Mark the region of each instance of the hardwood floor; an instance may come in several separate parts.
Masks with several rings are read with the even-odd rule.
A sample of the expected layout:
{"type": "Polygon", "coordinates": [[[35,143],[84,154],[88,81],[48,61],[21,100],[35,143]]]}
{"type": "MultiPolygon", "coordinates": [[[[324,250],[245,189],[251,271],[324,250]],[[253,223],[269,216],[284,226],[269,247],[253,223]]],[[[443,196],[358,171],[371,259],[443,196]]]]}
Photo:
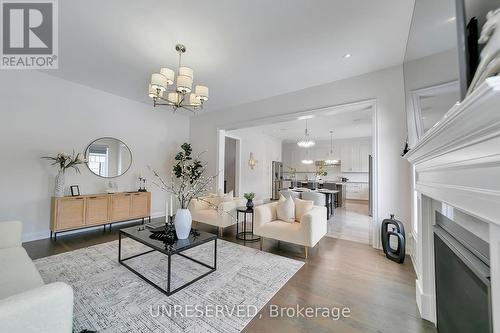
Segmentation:
{"type": "MultiPolygon", "coordinates": [[[[436,332],[433,324],[419,318],[418,310],[415,301],[415,275],[409,258],[401,265],[387,260],[383,254],[368,245],[329,237],[324,237],[319,245],[310,251],[310,257],[305,264],[280,290],[245,328],[243,332],[334,332],[338,333],[349,332],[436,332]],[[329,318],[271,318],[269,311],[272,305],[286,307],[295,306],[300,306],[350,308],[350,317],[337,320],[329,318]]],[[[34,259],[110,241],[117,239],[118,229],[131,224],[113,225],[112,231],[92,230],[70,235],[60,234],[56,242],[46,239],[23,244],[31,258],[34,259]]],[[[266,239],[262,250],[304,261],[302,247],[266,239]]],[[[260,247],[258,242],[245,244],[235,239],[235,228],[231,227],[224,230],[223,239],[255,248],[260,247]]],[[[216,229],[210,226],[199,224],[198,228],[215,233],[216,229]]]]}
{"type": "Polygon", "coordinates": [[[327,235],[336,238],[368,244],[370,243],[370,223],[372,222],[372,218],[368,214],[369,207],[367,201],[353,200],[346,200],[344,206],[335,210],[335,215],[328,220],[328,231],[327,235]]]}

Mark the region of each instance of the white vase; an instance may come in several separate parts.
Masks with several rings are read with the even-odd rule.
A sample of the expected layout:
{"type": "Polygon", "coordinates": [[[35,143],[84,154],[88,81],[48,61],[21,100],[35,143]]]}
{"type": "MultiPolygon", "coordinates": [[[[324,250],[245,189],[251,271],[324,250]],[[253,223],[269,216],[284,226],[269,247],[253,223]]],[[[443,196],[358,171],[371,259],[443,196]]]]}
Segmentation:
{"type": "Polygon", "coordinates": [[[55,187],[54,196],[57,197],[64,197],[65,183],[65,175],[63,171],[59,171],[55,179],[55,187]]]}
{"type": "Polygon", "coordinates": [[[187,209],[178,209],[176,213],[174,222],[175,226],[176,234],[178,239],[187,239],[189,236],[191,230],[192,220],[191,214],[189,210],[187,209]]]}

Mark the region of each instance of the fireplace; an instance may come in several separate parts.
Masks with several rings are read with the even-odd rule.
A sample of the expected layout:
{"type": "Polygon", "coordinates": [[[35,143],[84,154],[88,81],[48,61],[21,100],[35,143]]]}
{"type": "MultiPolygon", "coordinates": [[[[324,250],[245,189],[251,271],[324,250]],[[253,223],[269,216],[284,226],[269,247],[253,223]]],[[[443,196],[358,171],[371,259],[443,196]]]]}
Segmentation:
{"type": "Polygon", "coordinates": [[[469,231],[463,228],[440,213],[436,211],[436,224],[434,228],[434,244],[437,326],[440,333],[459,333],[463,332],[486,333],[492,332],[491,298],[489,244],[469,231]]]}

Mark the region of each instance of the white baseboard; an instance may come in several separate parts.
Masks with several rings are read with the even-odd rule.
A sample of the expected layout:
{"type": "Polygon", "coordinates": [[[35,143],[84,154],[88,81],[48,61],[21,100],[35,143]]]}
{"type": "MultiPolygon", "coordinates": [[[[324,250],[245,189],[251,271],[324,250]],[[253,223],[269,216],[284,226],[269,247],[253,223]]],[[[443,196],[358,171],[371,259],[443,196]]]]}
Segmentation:
{"type": "Polygon", "coordinates": [[[435,310],[436,305],[434,297],[428,294],[424,294],[421,288],[420,281],[416,279],[415,287],[416,285],[416,300],[419,311],[422,318],[436,324],[436,308],[435,310]]]}
{"type": "Polygon", "coordinates": [[[22,242],[28,242],[43,239],[49,238],[50,236],[50,230],[48,230],[44,231],[31,233],[26,233],[22,235],[22,242]]]}
{"type": "MultiPolygon", "coordinates": [[[[45,230],[37,232],[28,233],[24,233],[22,236],[22,242],[28,242],[33,241],[50,238],[50,229],[45,230]]],[[[103,228],[101,224],[100,226],[92,227],[64,232],[64,234],[74,234],[86,231],[103,228]]],[[[165,215],[165,212],[156,212],[151,214],[151,218],[156,218],[161,217],[165,215]]],[[[132,220],[121,222],[112,223],[114,224],[128,223],[132,221],[138,221],[139,219],[135,220],[132,220]]]]}

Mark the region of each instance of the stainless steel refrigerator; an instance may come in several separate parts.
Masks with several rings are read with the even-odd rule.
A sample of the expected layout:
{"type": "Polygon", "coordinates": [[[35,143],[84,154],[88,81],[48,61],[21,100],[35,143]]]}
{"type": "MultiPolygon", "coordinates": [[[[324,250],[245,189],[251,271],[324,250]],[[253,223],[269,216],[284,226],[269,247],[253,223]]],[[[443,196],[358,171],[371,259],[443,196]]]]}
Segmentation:
{"type": "Polygon", "coordinates": [[[279,198],[279,192],[282,188],[283,184],[283,162],[273,161],[272,164],[272,200],[278,200],[279,198]]]}

